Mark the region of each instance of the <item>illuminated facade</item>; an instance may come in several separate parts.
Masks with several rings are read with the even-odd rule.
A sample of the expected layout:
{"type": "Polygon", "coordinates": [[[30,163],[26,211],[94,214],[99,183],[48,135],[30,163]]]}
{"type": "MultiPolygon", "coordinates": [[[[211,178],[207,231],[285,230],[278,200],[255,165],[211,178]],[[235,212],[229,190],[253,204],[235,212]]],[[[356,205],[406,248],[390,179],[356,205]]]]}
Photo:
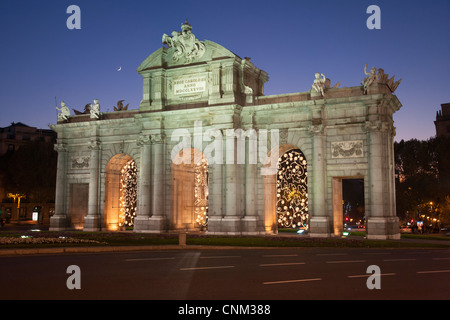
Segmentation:
{"type": "Polygon", "coordinates": [[[138,109],[101,112],[94,117],[87,114],[74,115],[52,126],[59,136],[55,149],[59,152],[55,214],[51,220],[51,231],[73,227],[72,220],[83,218],[83,230],[120,229],[125,220],[137,232],[163,232],[171,230],[202,230],[211,234],[261,234],[277,232],[278,228],[292,227],[305,229],[309,235],[321,237],[339,236],[343,233],[342,200],[342,179],[363,179],[368,238],[391,239],[399,238],[398,220],[395,209],[393,139],[395,135],[393,113],[400,109],[401,104],[393,93],[398,85],[380,69],[367,73],[360,86],[346,87],[333,86],[323,74],[312,75],[312,87],[303,92],[264,96],[264,85],[268,80],[268,74],[254,65],[249,58],[242,58],[211,40],[199,41],[191,31],[191,26],[186,22],[181,27],[181,31],[163,35],[163,46],[148,57],[137,69],[143,80],[143,97],[138,109]],[[124,183],[123,171],[128,172],[130,163],[134,163],[135,179],[124,183]],[[136,194],[134,209],[124,204],[124,198],[136,194]],[[124,218],[126,207],[133,212],[129,221],[124,218]]]}

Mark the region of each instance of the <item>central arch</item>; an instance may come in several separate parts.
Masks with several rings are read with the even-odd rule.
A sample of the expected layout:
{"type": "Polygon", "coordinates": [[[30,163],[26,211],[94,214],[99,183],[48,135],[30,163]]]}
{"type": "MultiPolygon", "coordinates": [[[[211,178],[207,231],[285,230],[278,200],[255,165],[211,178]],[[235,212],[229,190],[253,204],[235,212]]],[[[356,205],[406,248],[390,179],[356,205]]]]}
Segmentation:
{"type": "Polygon", "coordinates": [[[185,148],[179,152],[177,156],[172,161],[171,172],[172,170],[172,197],[173,209],[170,224],[172,230],[206,231],[208,220],[208,166],[207,159],[200,150],[185,148]]]}

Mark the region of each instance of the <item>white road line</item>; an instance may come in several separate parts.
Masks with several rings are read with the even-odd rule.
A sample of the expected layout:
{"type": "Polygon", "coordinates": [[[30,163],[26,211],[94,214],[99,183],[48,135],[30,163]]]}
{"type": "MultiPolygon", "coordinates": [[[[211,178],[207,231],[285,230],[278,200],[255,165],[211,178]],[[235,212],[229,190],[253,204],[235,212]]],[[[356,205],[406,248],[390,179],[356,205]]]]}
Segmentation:
{"type": "Polygon", "coordinates": [[[440,273],[446,273],[450,272],[450,270],[431,270],[429,271],[419,271],[416,273],[421,274],[425,274],[440,273]]]}
{"type": "Polygon", "coordinates": [[[306,263],[304,262],[299,262],[295,263],[284,263],[268,264],[260,264],[259,266],[265,267],[266,266],[281,266],[298,265],[303,265],[306,263]]]}
{"type": "Polygon", "coordinates": [[[176,259],[173,257],[169,257],[171,258],[141,258],[129,259],[125,259],[125,261],[151,261],[168,260],[172,260],[176,259]]]}
{"type": "Polygon", "coordinates": [[[345,261],[326,261],[326,263],[332,264],[347,263],[357,263],[366,262],[366,260],[349,260],[345,261]]]}
{"type": "Polygon", "coordinates": [[[413,258],[411,259],[385,259],[382,261],[388,262],[403,261],[415,261],[418,259],[413,258]]]}
{"type": "Polygon", "coordinates": [[[387,252],[374,252],[372,253],[362,253],[365,255],[387,255],[385,254],[389,255],[393,253],[387,252]]]}
{"type": "Polygon", "coordinates": [[[263,257],[295,257],[299,255],[297,254],[292,254],[288,255],[263,255],[263,257]]]}
{"type": "MultiPolygon", "coordinates": [[[[372,275],[373,274],[367,274],[363,275],[359,275],[347,276],[349,278],[359,278],[368,277],[372,275]]],[[[395,273],[387,273],[383,274],[380,274],[380,276],[392,276],[397,274],[395,273]]]]}
{"type": "Polygon", "coordinates": [[[216,259],[223,258],[239,258],[242,256],[201,256],[200,259],[214,259],[218,258],[216,259]]]}
{"type": "Polygon", "coordinates": [[[233,267],[235,266],[216,266],[212,267],[200,267],[184,268],[179,269],[182,271],[199,270],[216,269],[235,268],[233,267]]]}
{"type": "Polygon", "coordinates": [[[293,280],[279,281],[267,282],[263,282],[264,285],[279,284],[292,283],[301,282],[318,281],[322,280],[322,278],[313,278],[311,279],[303,279],[293,280]]]}

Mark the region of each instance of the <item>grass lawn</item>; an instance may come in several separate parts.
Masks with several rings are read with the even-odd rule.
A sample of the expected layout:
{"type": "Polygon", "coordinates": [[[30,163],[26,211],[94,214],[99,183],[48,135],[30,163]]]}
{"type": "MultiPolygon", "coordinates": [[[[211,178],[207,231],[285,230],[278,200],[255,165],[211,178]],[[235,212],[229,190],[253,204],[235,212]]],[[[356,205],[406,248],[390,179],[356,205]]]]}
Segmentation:
{"type": "MultiPolygon", "coordinates": [[[[254,236],[217,236],[201,234],[187,234],[187,245],[210,246],[268,247],[324,247],[385,248],[390,247],[394,248],[407,247],[450,247],[450,238],[444,236],[403,234],[401,239],[418,239],[443,240],[438,242],[428,243],[409,241],[383,240],[371,240],[365,239],[365,232],[352,232],[349,237],[337,238],[310,238],[306,236],[297,236],[288,231],[282,232],[278,235],[254,236]]],[[[100,232],[66,231],[62,232],[48,231],[2,231],[0,235],[0,249],[23,248],[59,247],[76,246],[134,246],[139,245],[143,246],[160,245],[178,245],[178,233],[153,234],[126,232],[100,232]]]]}

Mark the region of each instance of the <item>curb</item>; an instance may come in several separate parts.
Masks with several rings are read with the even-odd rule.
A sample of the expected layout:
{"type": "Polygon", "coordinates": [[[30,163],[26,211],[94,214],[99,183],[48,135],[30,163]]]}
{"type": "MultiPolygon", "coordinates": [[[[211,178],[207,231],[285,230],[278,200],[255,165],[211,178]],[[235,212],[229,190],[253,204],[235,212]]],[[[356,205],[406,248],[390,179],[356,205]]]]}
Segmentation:
{"type": "MultiPolygon", "coordinates": [[[[210,246],[188,245],[154,245],[150,246],[125,246],[103,247],[69,247],[47,248],[38,248],[34,249],[30,248],[8,249],[4,249],[0,250],[0,257],[7,256],[27,255],[48,254],[80,253],[89,253],[112,252],[141,251],[164,250],[212,250],[243,249],[241,250],[260,249],[268,250],[275,249],[295,249],[296,247],[262,247],[228,246],[210,246]]],[[[300,249],[303,247],[298,247],[300,249]]]]}

